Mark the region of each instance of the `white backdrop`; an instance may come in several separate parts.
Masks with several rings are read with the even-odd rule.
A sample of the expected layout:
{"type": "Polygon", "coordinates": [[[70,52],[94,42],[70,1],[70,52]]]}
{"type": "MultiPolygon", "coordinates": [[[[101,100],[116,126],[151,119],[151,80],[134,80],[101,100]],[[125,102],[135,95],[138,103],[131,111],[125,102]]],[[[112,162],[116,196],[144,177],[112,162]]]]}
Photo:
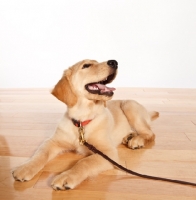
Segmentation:
{"type": "Polygon", "coordinates": [[[119,63],[119,72],[117,80],[111,85],[117,87],[173,87],[192,88],[196,87],[196,0],[69,0],[0,0],[0,88],[48,88],[53,86],[61,76],[64,69],[78,61],[87,58],[102,61],[110,59],[116,59],[119,63]]]}

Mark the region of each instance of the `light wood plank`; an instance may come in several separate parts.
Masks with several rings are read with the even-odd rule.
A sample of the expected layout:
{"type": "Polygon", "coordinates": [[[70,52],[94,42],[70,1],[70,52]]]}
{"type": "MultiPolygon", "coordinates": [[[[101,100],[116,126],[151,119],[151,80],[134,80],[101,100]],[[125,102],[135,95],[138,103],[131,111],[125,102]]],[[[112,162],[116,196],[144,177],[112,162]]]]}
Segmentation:
{"type": "MultiPolygon", "coordinates": [[[[70,199],[105,199],[109,200],[118,199],[163,200],[167,199],[172,200],[196,200],[196,187],[180,185],[158,181],[147,180],[130,175],[117,169],[107,171],[100,174],[85,181],[75,189],[70,191],[53,191],[50,186],[51,181],[55,174],[57,174],[73,166],[82,156],[72,152],[61,155],[49,162],[31,181],[23,183],[15,182],[11,176],[11,171],[16,167],[26,161],[36,150],[41,143],[53,133],[66,108],[64,104],[55,99],[50,93],[50,89],[0,89],[0,199],[13,200],[34,199],[39,200],[51,199],[55,200],[70,199]]],[[[140,173],[188,181],[196,182],[196,89],[171,89],[149,88],[117,88],[114,99],[134,99],[140,102],[149,110],[156,110],[160,112],[160,118],[152,124],[152,128],[156,135],[156,141],[139,150],[131,150],[123,145],[119,145],[119,151],[120,163],[124,166],[140,173]]]]}

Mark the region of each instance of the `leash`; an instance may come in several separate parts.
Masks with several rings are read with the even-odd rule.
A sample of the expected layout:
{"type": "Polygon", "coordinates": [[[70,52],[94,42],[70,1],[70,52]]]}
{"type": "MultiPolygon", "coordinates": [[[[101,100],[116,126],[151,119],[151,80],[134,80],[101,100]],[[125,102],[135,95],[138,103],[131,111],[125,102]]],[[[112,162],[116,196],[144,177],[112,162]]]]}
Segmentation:
{"type": "Polygon", "coordinates": [[[121,165],[117,163],[113,160],[111,159],[106,155],[97,149],[92,145],[88,143],[85,140],[83,144],[84,145],[85,145],[88,149],[97,154],[98,154],[104,158],[117,167],[122,170],[130,174],[144,178],[149,179],[158,180],[167,182],[171,182],[180,184],[187,185],[196,186],[196,183],[188,182],[179,180],[175,180],[166,178],[158,177],[147,175],[142,174],[138,173],[126,168],[121,165]]]}
{"type": "Polygon", "coordinates": [[[115,166],[124,171],[130,174],[140,177],[148,179],[157,180],[168,182],[170,182],[180,184],[194,186],[196,186],[196,183],[188,182],[180,180],[176,180],[165,178],[153,176],[141,174],[133,171],[124,167],[113,160],[106,155],[102,152],[97,149],[92,145],[87,142],[86,141],[84,137],[85,132],[84,130],[84,126],[83,128],[82,123],[79,123],[78,127],[79,137],[79,141],[80,145],[84,145],[85,146],[91,151],[101,156],[105,159],[111,163],[115,166]]]}

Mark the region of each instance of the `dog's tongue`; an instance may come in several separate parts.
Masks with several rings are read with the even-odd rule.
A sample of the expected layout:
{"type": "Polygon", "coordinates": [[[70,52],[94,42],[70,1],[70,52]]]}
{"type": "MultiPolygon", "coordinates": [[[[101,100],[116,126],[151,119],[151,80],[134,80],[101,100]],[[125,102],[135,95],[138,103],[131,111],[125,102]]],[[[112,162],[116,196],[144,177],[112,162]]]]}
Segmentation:
{"type": "Polygon", "coordinates": [[[107,92],[111,92],[115,90],[115,88],[111,88],[106,86],[107,85],[99,84],[95,84],[100,90],[102,93],[107,92]]]}

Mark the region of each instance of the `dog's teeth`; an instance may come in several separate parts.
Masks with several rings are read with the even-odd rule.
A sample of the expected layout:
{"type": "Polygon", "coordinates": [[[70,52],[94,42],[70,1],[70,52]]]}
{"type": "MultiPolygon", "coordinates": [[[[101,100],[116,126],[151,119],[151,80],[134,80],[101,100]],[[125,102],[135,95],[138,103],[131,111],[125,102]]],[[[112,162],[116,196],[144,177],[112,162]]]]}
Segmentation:
{"type": "Polygon", "coordinates": [[[98,85],[90,85],[88,88],[91,90],[98,90],[100,89],[96,86],[98,85]]]}

